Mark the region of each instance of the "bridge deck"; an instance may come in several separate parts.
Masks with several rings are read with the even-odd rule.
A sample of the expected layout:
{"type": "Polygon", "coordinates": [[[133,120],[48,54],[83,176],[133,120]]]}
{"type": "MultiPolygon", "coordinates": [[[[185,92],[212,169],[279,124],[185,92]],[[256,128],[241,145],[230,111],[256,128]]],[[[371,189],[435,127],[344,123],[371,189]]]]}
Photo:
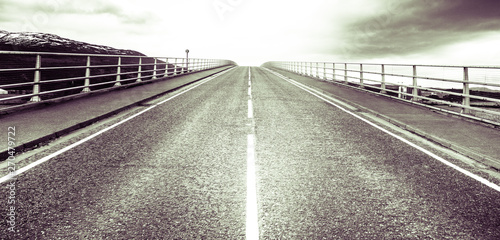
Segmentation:
{"type": "Polygon", "coordinates": [[[373,113],[386,120],[392,123],[461,153],[484,163],[495,168],[500,169],[500,137],[500,130],[491,127],[450,116],[439,113],[426,108],[372,94],[368,94],[355,89],[312,79],[311,78],[280,70],[277,70],[277,72],[323,91],[330,94],[336,98],[343,100],[357,107],[362,111],[373,113]]]}
{"type": "MultiPolygon", "coordinates": [[[[41,108],[37,108],[7,115],[0,115],[0,128],[3,134],[8,127],[15,126],[19,134],[16,139],[17,147],[24,148],[31,148],[36,145],[66,134],[79,128],[84,127],[97,121],[103,119],[135,105],[140,102],[162,94],[170,90],[175,89],[228,68],[228,66],[177,77],[164,81],[160,81],[131,88],[121,89],[61,103],[49,105],[41,108]]],[[[4,145],[0,147],[0,156],[5,157],[8,146],[4,145]]]]}
{"type": "MultiPolygon", "coordinates": [[[[371,105],[379,108],[372,109],[406,124],[415,123],[415,129],[432,124],[431,134],[447,134],[441,129],[468,128],[467,138],[484,139],[484,146],[497,148],[498,130],[455,119],[447,121],[447,117],[381,98],[296,76],[291,77],[350,100],[351,107],[338,103],[347,110],[334,106],[338,101],[312,95],[299,84],[280,77],[263,68],[238,67],[218,76],[201,81],[201,85],[174,93],[176,97],[164,96],[153,102],[124,113],[136,116],[118,124],[112,124],[126,118],[111,118],[92,129],[86,128],[78,135],[29,153],[25,161],[37,162],[49,154],[50,160],[20,173],[15,180],[4,180],[0,189],[4,209],[14,206],[16,234],[9,232],[6,220],[0,223],[0,235],[21,239],[29,238],[66,239],[80,238],[109,239],[264,239],[403,239],[414,238],[499,239],[500,189],[496,185],[478,181],[479,176],[498,182],[483,172],[427,145],[398,138],[400,133],[363,120],[374,121],[367,113],[371,105]],[[444,164],[446,160],[471,172],[461,171],[444,164]],[[6,196],[15,197],[16,205],[8,205],[6,196]],[[444,161],[421,149],[428,149],[444,161]]],[[[18,139],[23,139],[29,129],[54,129],[53,119],[77,119],[87,113],[92,116],[95,107],[111,101],[122,101],[130,95],[124,94],[122,98],[110,97],[82,106],[79,102],[93,100],[88,98],[1,118],[3,132],[14,123],[18,139]],[[55,111],[42,117],[38,113],[68,106],[63,115],[55,111]],[[37,122],[24,121],[28,118],[37,122]]],[[[137,89],[121,90],[129,94],[137,89]]],[[[149,89],[159,89],[158,85],[151,85],[149,89]]]]}

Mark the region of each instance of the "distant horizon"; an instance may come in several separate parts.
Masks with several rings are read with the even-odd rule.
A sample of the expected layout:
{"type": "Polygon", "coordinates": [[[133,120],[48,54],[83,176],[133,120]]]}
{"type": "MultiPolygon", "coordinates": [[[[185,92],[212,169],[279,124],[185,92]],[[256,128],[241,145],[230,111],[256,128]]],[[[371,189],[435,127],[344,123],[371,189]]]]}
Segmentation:
{"type": "MultiPolygon", "coordinates": [[[[496,65],[482,65],[460,64],[455,65],[451,64],[431,64],[415,62],[402,63],[400,62],[381,62],[366,60],[368,61],[357,61],[347,62],[331,61],[333,60],[327,61],[316,61],[312,59],[308,61],[295,60],[297,61],[287,60],[269,60],[257,65],[242,65],[235,61],[239,66],[260,66],[266,62],[277,61],[305,62],[323,62],[357,64],[391,64],[414,65],[428,65],[451,66],[467,66],[474,67],[472,66],[495,67],[500,67],[500,63],[496,65]]],[[[11,32],[1,29],[0,28],[0,32],[5,31],[11,34],[26,33],[43,34],[54,35],[58,36],[62,38],[68,39],[89,44],[115,48],[115,47],[113,46],[103,45],[90,42],[82,41],[78,39],[74,39],[68,38],[64,36],[60,36],[60,35],[48,32],[11,32]]],[[[183,55],[171,56],[149,55],[140,51],[133,49],[120,48],[116,48],[120,50],[127,50],[136,51],[140,53],[144,54],[149,57],[177,57],[182,58],[186,56],[184,52],[183,55]]],[[[229,60],[233,61],[233,59],[226,58],[225,60],[229,60]]],[[[211,57],[206,57],[209,58],[211,57]]]]}
{"type": "Polygon", "coordinates": [[[16,1],[12,0],[3,0],[0,21],[3,30],[11,32],[38,32],[52,34],[82,42],[138,51],[149,56],[184,56],[184,49],[190,49],[190,56],[197,58],[212,58],[233,60],[241,66],[259,66],[266,61],[320,61],[407,64],[498,66],[500,53],[497,43],[500,38],[500,16],[496,13],[500,6],[500,1],[492,0],[450,0],[432,1],[431,5],[428,0],[367,0],[339,1],[313,0],[306,2],[247,0],[228,1],[224,0],[203,1],[197,0],[186,2],[169,0],[159,3],[152,0],[144,0],[139,3],[129,0],[91,0],[76,3],[68,0],[41,1],[37,0],[16,1]]]}

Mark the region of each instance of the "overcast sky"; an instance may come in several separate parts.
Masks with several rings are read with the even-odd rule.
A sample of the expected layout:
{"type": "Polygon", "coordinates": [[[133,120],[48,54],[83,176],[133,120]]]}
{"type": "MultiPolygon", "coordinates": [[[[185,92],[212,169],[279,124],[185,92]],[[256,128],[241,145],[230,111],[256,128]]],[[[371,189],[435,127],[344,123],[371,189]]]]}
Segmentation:
{"type": "Polygon", "coordinates": [[[139,51],[150,56],[185,56],[184,49],[189,48],[191,57],[228,59],[236,61],[240,65],[257,65],[270,60],[290,60],[313,61],[436,64],[500,65],[500,0],[307,0],[301,1],[279,0],[101,0],[75,1],[71,0],[0,0],[0,29],[13,32],[26,31],[50,33],[80,41],[139,51]]]}

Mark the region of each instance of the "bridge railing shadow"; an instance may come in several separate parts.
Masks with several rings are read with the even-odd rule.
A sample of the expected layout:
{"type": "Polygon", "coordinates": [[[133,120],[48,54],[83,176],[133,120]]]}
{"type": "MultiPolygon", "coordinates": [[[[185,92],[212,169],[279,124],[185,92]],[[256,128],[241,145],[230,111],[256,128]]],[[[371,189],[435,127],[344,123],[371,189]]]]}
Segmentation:
{"type": "Polygon", "coordinates": [[[0,111],[7,112],[21,108],[25,105],[41,102],[48,102],[77,95],[81,95],[123,87],[129,87],[154,81],[235,64],[233,61],[217,59],[182,58],[172,57],[157,57],[121,55],[85,54],[51,53],[47,52],[26,52],[0,51],[0,111]]]}
{"type": "Polygon", "coordinates": [[[494,124],[500,126],[500,67],[488,66],[453,66],[431,65],[384,64],[364,63],[307,62],[273,61],[263,64],[264,67],[279,69],[318,79],[361,89],[400,100],[424,106],[441,111],[494,124]]]}

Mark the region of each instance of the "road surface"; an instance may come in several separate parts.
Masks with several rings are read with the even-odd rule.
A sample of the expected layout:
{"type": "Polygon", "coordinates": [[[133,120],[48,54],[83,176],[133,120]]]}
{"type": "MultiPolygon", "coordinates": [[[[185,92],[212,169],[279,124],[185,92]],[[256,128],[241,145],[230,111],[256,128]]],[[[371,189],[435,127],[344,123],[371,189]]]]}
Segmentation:
{"type": "Polygon", "coordinates": [[[500,239],[500,192],[446,165],[421,151],[284,80],[263,68],[238,67],[169,98],[160,99],[149,105],[142,106],[143,112],[80,143],[2,184],[1,192],[4,219],[0,236],[6,239],[160,239],[461,239],[500,239]],[[15,207],[15,225],[9,225],[9,207],[15,207]],[[7,203],[14,190],[15,204],[7,203]]]}

